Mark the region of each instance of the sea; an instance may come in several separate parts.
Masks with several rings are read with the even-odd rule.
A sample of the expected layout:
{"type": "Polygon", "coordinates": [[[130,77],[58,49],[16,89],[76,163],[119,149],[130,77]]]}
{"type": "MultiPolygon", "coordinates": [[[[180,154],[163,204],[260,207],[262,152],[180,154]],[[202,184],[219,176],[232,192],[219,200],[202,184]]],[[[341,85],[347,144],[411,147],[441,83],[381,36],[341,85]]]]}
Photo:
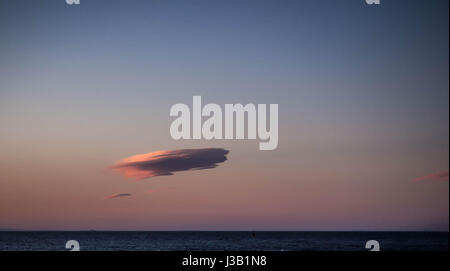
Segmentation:
{"type": "Polygon", "coordinates": [[[73,239],[80,251],[367,251],[375,247],[366,245],[369,240],[374,240],[377,247],[382,251],[448,251],[449,247],[448,232],[312,232],[272,231],[268,232],[234,231],[0,231],[0,251],[54,251],[69,250],[66,246],[73,248],[68,241],[73,239]]]}

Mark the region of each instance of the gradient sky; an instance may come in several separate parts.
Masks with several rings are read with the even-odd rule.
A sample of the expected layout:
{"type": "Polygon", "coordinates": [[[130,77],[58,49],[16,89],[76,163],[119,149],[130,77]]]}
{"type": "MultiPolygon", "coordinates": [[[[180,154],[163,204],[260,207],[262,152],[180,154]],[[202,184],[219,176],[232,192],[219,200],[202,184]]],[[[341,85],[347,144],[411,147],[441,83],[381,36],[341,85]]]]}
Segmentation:
{"type": "Polygon", "coordinates": [[[379,6],[367,6],[364,0],[254,1],[150,1],[81,0],[80,6],[67,6],[64,0],[0,0],[0,228],[81,230],[85,229],[126,230],[449,230],[449,190],[448,181],[449,147],[449,2],[445,0],[396,1],[382,0],[379,6]],[[169,108],[176,103],[192,104],[192,95],[201,95],[204,103],[279,103],[279,145],[275,151],[259,151],[258,140],[173,140],[169,133],[169,108]],[[110,170],[115,161],[138,154],[188,148],[223,148],[230,151],[227,161],[212,169],[184,172],[137,181],[128,180],[110,170]],[[432,179],[436,173],[447,173],[447,178],[432,179]]]}

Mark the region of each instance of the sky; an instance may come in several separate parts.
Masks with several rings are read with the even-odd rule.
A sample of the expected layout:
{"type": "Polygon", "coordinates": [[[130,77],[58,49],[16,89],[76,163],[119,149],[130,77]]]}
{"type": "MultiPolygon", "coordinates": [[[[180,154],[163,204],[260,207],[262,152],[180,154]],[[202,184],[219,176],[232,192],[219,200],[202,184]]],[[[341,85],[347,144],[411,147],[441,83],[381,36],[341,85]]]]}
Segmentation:
{"type": "Polygon", "coordinates": [[[0,229],[47,230],[388,230],[449,230],[449,13],[449,2],[445,0],[382,0],[380,5],[367,5],[364,0],[240,1],[168,1],[82,0],[80,5],[67,5],[64,0],[0,0],[0,229]],[[193,95],[200,95],[204,104],[215,103],[221,106],[228,103],[279,104],[279,140],[277,150],[259,151],[259,140],[174,140],[170,135],[170,107],[179,102],[192,107],[193,95]],[[137,171],[142,178],[132,178],[137,171]]]}

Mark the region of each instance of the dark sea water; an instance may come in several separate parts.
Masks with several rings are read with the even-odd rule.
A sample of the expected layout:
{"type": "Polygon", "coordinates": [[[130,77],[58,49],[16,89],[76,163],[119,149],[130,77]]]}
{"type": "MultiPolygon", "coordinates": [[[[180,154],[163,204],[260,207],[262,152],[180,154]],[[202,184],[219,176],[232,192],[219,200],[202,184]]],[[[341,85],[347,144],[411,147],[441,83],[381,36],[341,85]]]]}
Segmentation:
{"type": "Polygon", "coordinates": [[[380,250],[419,251],[426,251],[449,250],[448,232],[253,232],[190,232],[186,231],[174,232],[122,232],[100,231],[87,231],[75,232],[61,231],[43,232],[5,231],[0,233],[0,250],[66,250],[65,245],[68,240],[78,240],[81,250],[125,250],[134,251],[139,250],[162,251],[226,250],[252,250],[275,251],[298,251],[302,250],[311,251],[366,251],[365,245],[367,240],[377,240],[380,245],[380,250]]]}

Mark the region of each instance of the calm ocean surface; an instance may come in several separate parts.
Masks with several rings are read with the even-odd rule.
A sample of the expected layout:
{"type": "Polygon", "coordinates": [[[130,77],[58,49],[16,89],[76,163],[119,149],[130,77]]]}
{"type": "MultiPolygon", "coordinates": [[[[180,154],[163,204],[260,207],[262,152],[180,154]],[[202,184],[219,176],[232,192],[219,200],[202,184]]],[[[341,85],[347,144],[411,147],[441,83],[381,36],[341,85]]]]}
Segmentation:
{"type": "Polygon", "coordinates": [[[5,231],[0,233],[0,250],[65,250],[66,240],[77,240],[80,245],[80,250],[136,250],[167,251],[180,250],[184,251],[199,250],[253,250],[280,251],[317,250],[321,251],[330,250],[364,251],[366,240],[377,240],[380,244],[381,250],[419,250],[423,251],[430,250],[449,250],[448,232],[254,232],[182,232],[122,232],[100,231],[67,232],[61,231],[43,232],[5,231]]]}

